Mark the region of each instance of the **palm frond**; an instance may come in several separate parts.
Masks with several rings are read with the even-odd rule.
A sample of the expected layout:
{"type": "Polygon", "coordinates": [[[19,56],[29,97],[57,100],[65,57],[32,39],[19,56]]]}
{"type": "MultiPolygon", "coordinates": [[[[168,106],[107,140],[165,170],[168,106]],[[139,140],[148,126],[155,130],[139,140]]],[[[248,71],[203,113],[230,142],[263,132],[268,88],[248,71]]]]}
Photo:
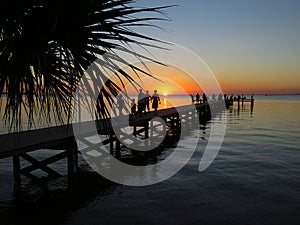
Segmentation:
{"type": "MultiPolygon", "coordinates": [[[[162,11],[170,6],[147,8],[134,6],[135,0],[54,0],[50,1],[40,0],[0,0],[0,92],[3,99],[0,108],[6,122],[10,129],[19,129],[24,119],[24,113],[29,124],[34,124],[36,116],[50,123],[58,123],[69,122],[71,115],[74,99],[74,94],[85,71],[97,59],[102,59],[102,68],[117,74],[123,85],[122,79],[135,83],[131,75],[120,68],[117,63],[127,66],[127,61],[118,55],[115,50],[135,55],[137,59],[155,60],[133,50],[131,45],[138,45],[147,48],[152,47],[165,48],[158,45],[166,43],[155,38],[135,32],[132,28],[136,26],[157,27],[150,22],[165,20],[170,20],[162,11]],[[153,16],[148,15],[153,12],[153,16]]],[[[98,117],[109,117],[108,106],[113,103],[114,98],[122,89],[102,73],[96,77],[92,77],[92,82],[104,81],[104,88],[100,92],[97,107],[98,117]]],[[[151,75],[142,68],[130,67],[133,69],[151,75]]],[[[93,84],[86,82],[88,86],[93,84]]],[[[96,87],[92,87],[94,91],[96,87]]]]}

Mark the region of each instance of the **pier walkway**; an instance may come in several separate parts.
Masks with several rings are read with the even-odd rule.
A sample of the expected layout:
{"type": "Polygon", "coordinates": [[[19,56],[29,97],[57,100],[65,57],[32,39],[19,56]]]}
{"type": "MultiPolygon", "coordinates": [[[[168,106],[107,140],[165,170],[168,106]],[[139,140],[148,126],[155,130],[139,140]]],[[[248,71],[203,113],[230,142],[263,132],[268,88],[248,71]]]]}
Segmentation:
{"type": "MultiPolygon", "coordinates": [[[[82,141],[86,144],[85,138],[95,134],[91,133],[95,128],[95,123],[98,134],[108,136],[101,144],[109,146],[111,153],[120,151],[120,137],[116,137],[115,133],[112,127],[111,119],[104,119],[106,120],[89,121],[76,124],[71,124],[38,129],[5,134],[0,135],[0,158],[13,157],[13,170],[16,181],[20,181],[20,174],[33,177],[32,172],[35,170],[40,169],[50,176],[62,176],[47,165],[67,157],[67,173],[70,178],[75,173],[78,166],[78,153],[77,144],[74,136],[73,127],[74,125],[83,129],[80,131],[82,141]],[[40,161],[31,156],[29,153],[41,149],[46,149],[50,151],[60,150],[59,153],[40,161]],[[20,158],[32,164],[21,169],[20,158]]],[[[125,124],[133,128],[133,136],[142,135],[147,139],[151,130],[151,124],[150,122],[153,118],[158,117],[164,120],[168,128],[172,129],[179,126],[185,121],[197,118],[200,120],[209,120],[213,116],[210,109],[213,107],[222,107],[224,105],[224,101],[216,101],[207,103],[195,104],[158,110],[157,112],[152,111],[145,114],[130,114],[125,124]]],[[[226,107],[234,103],[225,101],[226,107]]]]}

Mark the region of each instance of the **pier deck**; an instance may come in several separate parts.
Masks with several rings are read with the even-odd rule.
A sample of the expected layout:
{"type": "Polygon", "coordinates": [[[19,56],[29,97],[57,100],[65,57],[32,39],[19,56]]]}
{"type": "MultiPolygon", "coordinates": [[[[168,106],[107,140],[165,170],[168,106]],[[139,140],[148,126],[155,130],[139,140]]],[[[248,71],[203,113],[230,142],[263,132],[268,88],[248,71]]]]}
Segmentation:
{"type": "MultiPolygon", "coordinates": [[[[5,134],[0,135],[0,158],[13,157],[14,171],[15,178],[19,179],[20,174],[30,176],[32,171],[36,169],[40,169],[49,174],[55,176],[59,174],[48,167],[48,165],[63,158],[68,158],[68,175],[72,175],[77,169],[77,157],[78,152],[73,130],[74,123],[68,125],[64,125],[38,129],[5,134]],[[40,161],[38,161],[27,153],[41,149],[48,149],[51,151],[58,150],[62,150],[64,151],[47,159],[40,161]],[[21,168],[20,159],[21,158],[33,164],[25,168],[21,168]]],[[[148,124],[151,119],[155,117],[160,117],[168,124],[179,125],[178,121],[183,117],[195,114],[201,119],[210,119],[210,107],[218,107],[218,104],[224,104],[224,101],[196,104],[157,110],[157,112],[153,111],[141,114],[129,115],[127,123],[130,126],[134,127],[134,136],[144,131],[146,139],[149,132],[149,128],[148,124]]],[[[88,137],[92,135],[93,127],[96,127],[98,134],[107,135],[107,140],[105,140],[103,144],[109,144],[112,152],[114,151],[114,142],[118,151],[120,148],[120,143],[112,128],[110,119],[105,120],[89,121],[74,125],[82,127],[82,131],[80,132],[83,136],[82,138],[88,137]]]]}

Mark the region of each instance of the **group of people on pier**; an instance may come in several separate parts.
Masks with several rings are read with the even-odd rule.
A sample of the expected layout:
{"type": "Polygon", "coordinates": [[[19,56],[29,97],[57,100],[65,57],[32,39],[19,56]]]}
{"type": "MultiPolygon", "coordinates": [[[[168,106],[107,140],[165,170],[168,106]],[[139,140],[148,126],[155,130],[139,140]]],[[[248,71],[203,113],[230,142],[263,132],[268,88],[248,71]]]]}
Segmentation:
{"type": "MultiPolygon", "coordinates": [[[[193,103],[197,104],[202,103],[206,103],[208,100],[208,98],[205,93],[202,94],[202,98],[200,98],[200,94],[198,92],[195,96],[194,98],[194,95],[191,95],[192,103],[195,104],[193,103]]],[[[218,96],[219,99],[221,97],[222,100],[222,96],[220,93],[218,96]]],[[[215,95],[212,95],[212,99],[215,99],[215,95]]]]}
{"type": "Polygon", "coordinates": [[[144,93],[142,89],[139,90],[138,99],[138,103],[136,107],[136,103],[134,98],[133,97],[131,104],[131,113],[135,114],[136,113],[142,114],[144,112],[150,111],[150,102],[152,102],[152,109],[156,112],[158,108],[158,106],[161,102],[160,101],[159,93],[158,95],[157,90],[154,90],[154,91],[153,95],[150,95],[148,90],[144,93]]]}
{"type": "MultiPolygon", "coordinates": [[[[244,99],[245,101],[246,97],[242,94],[240,97],[240,95],[234,96],[233,95],[229,96],[226,94],[222,95],[221,93],[217,95],[216,94],[212,94],[211,97],[212,100],[216,100],[220,101],[224,99],[225,100],[234,101],[238,101],[244,99]]],[[[195,96],[191,94],[191,99],[193,104],[206,103],[208,100],[208,98],[205,93],[202,94],[202,98],[201,100],[200,95],[198,92],[195,96]]],[[[254,99],[254,95],[252,93],[251,98],[252,101],[254,99]]]]}
{"type": "MultiPolygon", "coordinates": [[[[224,98],[225,100],[236,101],[245,100],[246,98],[246,96],[242,95],[244,94],[235,96],[231,95],[229,98],[226,94],[224,94],[224,98]]],[[[254,94],[251,95],[251,100],[254,100],[254,94]]]]}

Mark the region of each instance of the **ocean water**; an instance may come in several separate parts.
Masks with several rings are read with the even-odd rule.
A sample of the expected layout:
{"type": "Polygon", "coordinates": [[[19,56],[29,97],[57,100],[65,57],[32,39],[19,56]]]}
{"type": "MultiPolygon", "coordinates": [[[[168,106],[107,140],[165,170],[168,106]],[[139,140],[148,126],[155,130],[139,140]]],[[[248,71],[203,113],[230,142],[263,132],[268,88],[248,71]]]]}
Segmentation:
{"type": "MultiPolygon", "coordinates": [[[[227,118],[226,134],[220,151],[216,158],[209,168],[202,172],[198,172],[198,165],[210,135],[210,128],[214,120],[201,127],[201,135],[195,152],[191,160],[176,175],[165,181],[154,185],[142,187],[133,187],[116,184],[108,181],[89,171],[83,160],[81,162],[82,171],[79,176],[77,185],[68,188],[64,178],[51,180],[32,180],[24,177],[22,188],[15,186],[13,181],[11,159],[0,159],[0,224],[62,224],[66,225],[77,224],[194,224],[234,224],[241,225],[264,224],[268,225],[283,224],[300,224],[300,104],[300,95],[272,95],[270,96],[255,96],[255,104],[252,114],[248,102],[239,112],[235,105],[223,115],[227,118]]],[[[161,154],[156,156],[158,160],[162,160],[172,149],[165,149],[161,154]]],[[[66,162],[60,162],[57,166],[63,168],[66,162]]],[[[47,153],[40,152],[38,156],[42,156],[47,153]]]]}

